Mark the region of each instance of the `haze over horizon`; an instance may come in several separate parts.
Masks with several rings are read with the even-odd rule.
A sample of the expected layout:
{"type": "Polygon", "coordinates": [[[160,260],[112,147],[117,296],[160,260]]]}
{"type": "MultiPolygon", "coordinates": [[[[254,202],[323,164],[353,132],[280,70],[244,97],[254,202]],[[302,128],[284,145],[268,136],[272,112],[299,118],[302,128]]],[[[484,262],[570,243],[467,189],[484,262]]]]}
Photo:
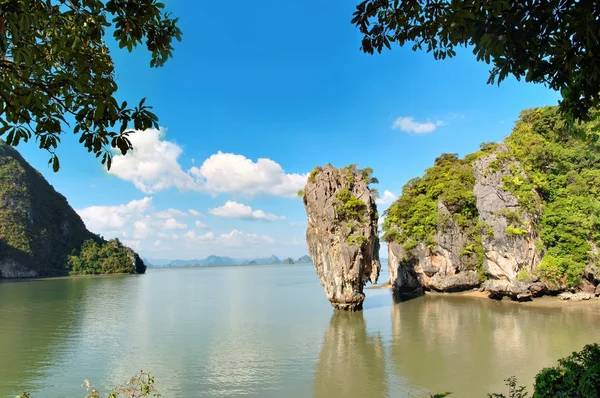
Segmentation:
{"type": "MultiPolygon", "coordinates": [[[[104,170],[93,156],[79,149],[78,136],[66,135],[58,150],[62,168],[55,174],[47,165],[48,156],[33,143],[19,145],[17,149],[77,210],[90,230],[108,238],[117,237],[147,258],[195,259],[215,255],[243,258],[275,256],[297,258],[308,253],[305,240],[306,218],[301,200],[295,196],[314,166],[329,163],[339,167],[354,163],[374,169],[380,195],[379,216],[400,193],[406,181],[423,173],[442,152],[464,155],[477,149],[481,142],[501,140],[511,129],[521,109],[556,104],[560,95],[544,87],[508,79],[499,87],[486,84],[489,66],[478,62],[469,50],[463,50],[456,58],[438,62],[429,54],[400,47],[375,57],[360,52],[360,35],[350,21],[355,4],[322,3],[312,0],[296,4],[239,3],[225,14],[218,3],[193,3],[166,0],[166,8],[180,19],[183,41],[175,45],[174,58],[160,69],[148,69],[149,56],[143,48],[133,52],[113,51],[121,99],[134,103],[144,97],[160,118],[161,129],[136,133],[131,137],[135,150],[124,157],[116,154],[111,172],[104,170]]],[[[380,256],[387,257],[384,244],[380,256]]]]}

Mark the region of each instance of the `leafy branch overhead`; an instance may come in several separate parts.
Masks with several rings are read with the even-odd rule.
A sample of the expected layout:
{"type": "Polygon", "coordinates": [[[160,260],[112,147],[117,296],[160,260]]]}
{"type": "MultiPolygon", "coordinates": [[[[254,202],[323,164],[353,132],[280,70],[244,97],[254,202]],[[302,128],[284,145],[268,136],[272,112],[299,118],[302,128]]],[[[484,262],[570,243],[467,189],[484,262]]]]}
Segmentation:
{"type": "Polygon", "coordinates": [[[410,42],[413,50],[425,50],[433,53],[435,59],[444,59],[456,56],[455,47],[471,47],[478,60],[492,65],[488,83],[500,82],[510,75],[528,82],[542,83],[561,93],[560,111],[572,120],[589,120],[592,116],[591,110],[598,105],[600,98],[600,25],[598,21],[600,10],[597,2],[553,0],[543,1],[503,0],[475,0],[463,1],[429,0],[364,0],[356,8],[352,22],[363,35],[361,50],[367,53],[381,52],[385,48],[391,49],[392,42],[402,46],[410,42]]]}
{"type": "Polygon", "coordinates": [[[129,51],[143,43],[151,54],[150,67],[161,67],[172,55],[174,38],[180,42],[182,34],[177,25],[178,19],[165,12],[163,4],[154,0],[8,0],[0,3],[0,136],[10,145],[15,146],[34,137],[40,148],[50,152],[54,172],[59,169],[59,161],[55,151],[61,140],[61,135],[68,130],[80,135],[79,142],[110,168],[112,155],[111,148],[117,148],[124,155],[132,148],[128,135],[131,129],[142,130],[158,126],[158,119],[143,98],[137,106],[130,107],[127,102],[118,103],[115,97],[118,88],[115,77],[113,60],[104,37],[108,28],[121,49],[125,47],[129,51]]]}

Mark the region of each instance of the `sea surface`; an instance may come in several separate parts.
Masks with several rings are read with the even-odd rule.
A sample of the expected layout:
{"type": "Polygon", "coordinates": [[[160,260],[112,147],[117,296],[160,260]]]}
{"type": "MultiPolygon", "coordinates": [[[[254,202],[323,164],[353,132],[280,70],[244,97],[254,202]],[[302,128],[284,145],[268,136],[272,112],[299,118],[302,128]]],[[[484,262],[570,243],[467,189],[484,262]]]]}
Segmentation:
{"type": "MultiPolygon", "coordinates": [[[[429,397],[428,392],[454,392],[450,397],[486,397],[487,392],[507,392],[503,380],[515,374],[521,383],[530,386],[538,370],[600,338],[600,305],[592,303],[575,303],[564,305],[523,304],[454,295],[430,295],[397,304],[388,289],[368,289],[363,313],[335,313],[325,297],[312,265],[239,266],[168,269],[151,269],[143,276],[81,277],[0,283],[0,397],[10,397],[27,390],[35,397],[85,397],[82,383],[86,378],[105,393],[141,370],[154,374],[162,397],[429,397]]],[[[389,277],[383,272],[380,283],[389,277]]]]}

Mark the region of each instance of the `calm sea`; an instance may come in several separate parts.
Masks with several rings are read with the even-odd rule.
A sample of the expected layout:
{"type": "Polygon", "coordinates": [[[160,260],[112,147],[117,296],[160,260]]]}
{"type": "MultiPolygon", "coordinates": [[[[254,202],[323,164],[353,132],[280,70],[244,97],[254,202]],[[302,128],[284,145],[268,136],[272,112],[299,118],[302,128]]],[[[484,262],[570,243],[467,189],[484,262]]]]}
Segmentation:
{"type": "Polygon", "coordinates": [[[152,270],[141,276],[86,277],[0,283],[0,397],[13,397],[26,389],[33,397],[84,397],[83,379],[88,379],[105,393],[142,369],[156,376],[158,389],[164,397],[428,397],[428,392],[454,391],[453,397],[485,397],[487,392],[506,392],[502,381],[513,374],[524,384],[531,386],[535,372],[588,343],[599,341],[600,306],[589,302],[551,307],[448,295],[433,295],[395,304],[388,289],[368,289],[363,313],[335,313],[326,299],[312,265],[242,266],[152,270]]]}

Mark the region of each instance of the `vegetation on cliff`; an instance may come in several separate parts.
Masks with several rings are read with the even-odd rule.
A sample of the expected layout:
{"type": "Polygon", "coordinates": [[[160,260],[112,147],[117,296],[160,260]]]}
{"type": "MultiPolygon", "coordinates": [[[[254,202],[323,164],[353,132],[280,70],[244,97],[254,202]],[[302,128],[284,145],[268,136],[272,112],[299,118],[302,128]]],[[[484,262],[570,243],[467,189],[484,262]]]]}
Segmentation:
{"type": "MultiPolygon", "coordinates": [[[[410,252],[420,241],[431,247],[437,231],[442,231],[447,218],[439,212],[438,201],[445,206],[468,239],[462,253],[472,260],[480,272],[484,257],[482,238],[492,231],[479,221],[474,195],[473,163],[483,156],[495,153],[496,159],[490,166],[490,173],[506,166],[511,174],[503,177],[503,189],[517,197],[521,209],[529,216],[540,238],[539,249],[544,255],[535,272],[550,288],[559,290],[580,285],[586,268],[594,274],[599,263],[600,223],[600,154],[582,141],[572,137],[568,130],[568,124],[560,115],[556,106],[523,111],[512,132],[500,149],[496,144],[483,143],[480,151],[460,159],[454,154],[442,154],[423,177],[410,180],[404,187],[401,197],[386,211],[387,217],[383,226],[385,240],[401,243],[410,252]]],[[[519,214],[502,214],[510,223],[506,231],[507,236],[519,236],[527,233],[519,214]]],[[[591,130],[596,122],[591,122],[580,127],[591,130]]]]}
{"type": "Polygon", "coordinates": [[[144,273],[146,269],[145,265],[135,253],[126,247],[117,239],[113,239],[106,242],[91,240],[85,241],[79,250],[70,255],[67,262],[70,269],[70,275],[101,274],[130,273],[144,273]]]}
{"type": "MultiPolygon", "coordinates": [[[[132,266],[139,258],[135,253],[117,241],[106,242],[103,238],[88,231],[80,217],[70,206],[66,199],[49,184],[40,173],[30,166],[17,151],[0,140],[0,277],[25,276],[56,276],[69,274],[131,272],[132,266]],[[80,260],[73,260],[74,250],[76,256],[84,255],[80,260]],[[87,262],[92,258],[96,258],[100,262],[87,262]],[[97,253],[96,257],[90,253],[97,253]],[[10,269],[10,273],[5,270],[10,269]]],[[[141,265],[133,266],[133,272],[144,272],[143,262],[139,261],[141,265]]]]}
{"type": "Polygon", "coordinates": [[[33,270],[40,275],[50,276],[67,274],[67,257],[74,247],[78,247],[84,240],[97,238],[88,231],[80,218],[70,207],[66,199],[60,194],[34,169],[16,151],[0,140],[0,262],[8,258],[33,270]]]}

